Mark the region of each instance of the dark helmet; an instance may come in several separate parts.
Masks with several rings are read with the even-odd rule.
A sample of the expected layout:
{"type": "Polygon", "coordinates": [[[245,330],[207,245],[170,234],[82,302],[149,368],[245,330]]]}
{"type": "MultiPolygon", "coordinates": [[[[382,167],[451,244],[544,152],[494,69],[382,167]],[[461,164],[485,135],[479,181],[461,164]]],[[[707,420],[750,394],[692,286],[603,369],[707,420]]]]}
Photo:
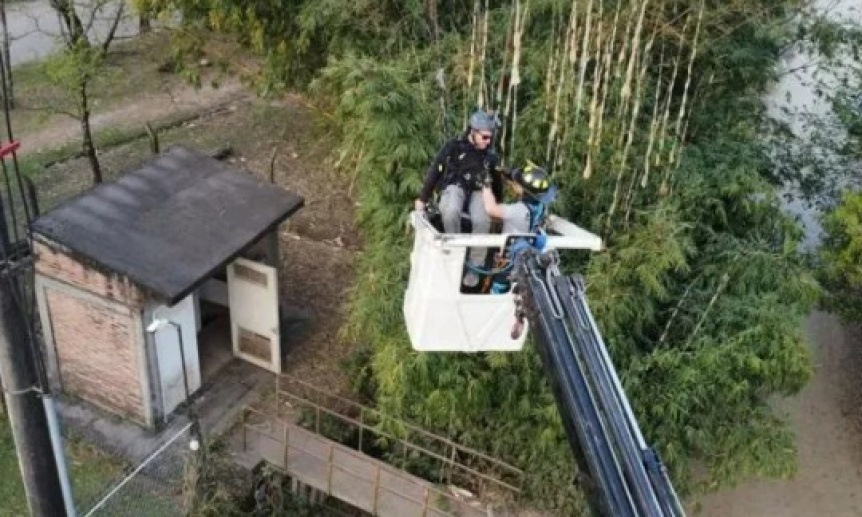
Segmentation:
{"type": "Polygon", "coordinates": [[[494,131],[496,124],[494,118],[486,112],[480,109],[474,112],[469,119],[469,125],[472,130],[481,131],[494,131]]]}
{"type": "Polygon", "coordinates": [[[550,189],[550,176],[546,170],[531,163],[522,168],[517,168],[511,171],[511,179],[523,187],[526,195],[538,199],[550,189]]]}

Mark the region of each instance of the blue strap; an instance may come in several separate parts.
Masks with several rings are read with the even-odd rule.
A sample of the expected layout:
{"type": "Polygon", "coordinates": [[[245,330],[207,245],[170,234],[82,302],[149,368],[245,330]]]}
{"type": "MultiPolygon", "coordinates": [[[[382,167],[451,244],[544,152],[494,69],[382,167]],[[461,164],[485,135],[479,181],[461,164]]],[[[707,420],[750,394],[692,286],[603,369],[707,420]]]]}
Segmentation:
{"type": "Polygon", "coordinates": [[[541,251],[547,246],[547,235],[540,227],[544,219],[546,207],[548,202],[552,201],[556,193],[556,189],[553,185],[547,193],[541,197],[538,203],[530,203],[523,201],[529,212],[530,219],[529,228],[529,233],[535,233],[536,237],[535,244],[530,243],[529,239],[523,238],[515,239],[508,250],[509,259],[507,263],[504,267],[498,269],[488,270],[473,265],[466,261],[466,267],[470,270],[482,276],[491,276],[509,272],[513,267],[514,262],[513,257],[529,248],[535,248],[541,251]]]}

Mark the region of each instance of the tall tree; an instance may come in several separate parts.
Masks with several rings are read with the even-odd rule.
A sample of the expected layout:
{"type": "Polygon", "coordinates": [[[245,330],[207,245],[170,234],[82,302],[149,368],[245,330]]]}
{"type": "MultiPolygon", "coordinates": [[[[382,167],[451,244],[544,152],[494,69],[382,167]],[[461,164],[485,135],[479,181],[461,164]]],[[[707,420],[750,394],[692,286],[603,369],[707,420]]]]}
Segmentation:
{"type": "Polygon", "coordinates": [[[90,163],[94,183],[100,183],[103,177],[91,126],[91,102],[89,88],[94,77],[103,72],[106,59],[124,14],[125,2],[114,2],[110,0],[96,0],[83,6],[70,0],[51,0],[51,5],[60,18],[63,35],[63,50],[59,55],[47,61],[46,70],[53,82],[67,89],[74,102],[74,111],[65,112],[78,120],[81,128],[82,150],[90,163]],[[107,30],[101,39],[91,30],[96,22],[103,23],[107,22],[107,30]]]}

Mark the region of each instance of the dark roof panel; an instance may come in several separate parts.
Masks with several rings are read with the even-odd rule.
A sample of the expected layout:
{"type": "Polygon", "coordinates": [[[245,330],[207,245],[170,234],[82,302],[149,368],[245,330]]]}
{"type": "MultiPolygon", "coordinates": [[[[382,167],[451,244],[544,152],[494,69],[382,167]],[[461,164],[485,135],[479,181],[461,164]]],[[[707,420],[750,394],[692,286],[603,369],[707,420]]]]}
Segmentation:
{"type": "Polygon", "coordinates": [[[172,303],[180,300],[240,252],[301,208],[305,202],[301,197],[259,180],[209,156],[181,147],[174,147],[149,161],[138,170],[127,173],[114,182],[104,183],[39,217],[32,225],[33,232],[55,241],[107,269],[123,275],[172,303]]]}

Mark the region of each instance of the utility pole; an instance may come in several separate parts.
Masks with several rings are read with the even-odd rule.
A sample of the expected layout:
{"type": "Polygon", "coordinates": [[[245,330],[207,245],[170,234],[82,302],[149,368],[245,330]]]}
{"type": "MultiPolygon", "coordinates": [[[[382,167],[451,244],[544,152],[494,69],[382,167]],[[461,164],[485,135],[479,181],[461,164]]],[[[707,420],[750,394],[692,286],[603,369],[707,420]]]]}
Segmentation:
{"type": "Polygon", "coordinates": [[[30,340],[27,332],[25,317],[18,297],[23,294],[19,288],[19,274],[13,261],[8,260],[7,247],[4,251],[0,282],[0,378],[2,378],[9,422],[12,430],[22,478],[26,492],[30,514],[34,516],[65,516],[66,512],[45,411],[40,396],[30,340]]]}
{"type": "MultiPolygon", "coordinates": [[[[21,145],[13,139],[10,113],[11,107],[7,82],[3,79],[0,83],[5,123],[8,140],[0,146],[0,169],[5,192],[0,193],[0,378],[6,403],[8,420],[13,435],[21,475],[31,515],[37,517],[74,517],[74,508],[61,436],[41,354],[38,346],[25,282],[33,268],[33,254],[26,227],[31,222],[36,203],[34,186],[20,173],[16,152],[21,145]],[[25,185],[30,191],[30,200],[25,192],[25,185]],[[12,166],[7,167],[7,158],[11,158],[12,166]],[[20,215],[24,228],[18,225],[20,215]],[[18,213],[18,207],[23,208],[23,214],[18,213]],[[20,204],[16,208],[16,197],[20,204]]],[[[5,78],[10,69],[7,60],[0,53],[0,78],[5,78]]]]}
{"type": "MultiPolygon", "coordinates": [[[[30,265],[29,247],[18,242],[11,243],[5,215],[5,203],[0,202],[0,370],[9,424],[13,434],[21,474],[31,516],[67,516],[46,413],[41,399],[43,383],[40,379],[36,361],[36,348],[29,331],[25,310],[25,295],[23,291],[21,281],[30,265]]],[[[0,147],[0,162],[6,173],[5,157],[14,152],[18,143],[10,143],[0,147]]]]}

